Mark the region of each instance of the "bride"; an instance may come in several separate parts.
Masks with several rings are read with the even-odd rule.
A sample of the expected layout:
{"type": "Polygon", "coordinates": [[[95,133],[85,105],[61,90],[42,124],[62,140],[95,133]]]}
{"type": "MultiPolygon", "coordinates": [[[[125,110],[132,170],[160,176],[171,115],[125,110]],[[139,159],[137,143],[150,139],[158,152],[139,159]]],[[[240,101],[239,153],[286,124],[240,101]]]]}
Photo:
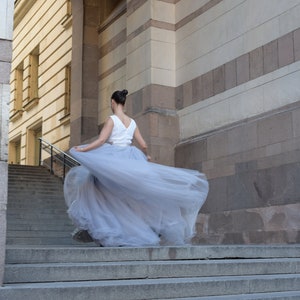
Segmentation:
{"type": "Polygon", "coordinates": [[[64,185],[64,193],[69,215],[74,224],[78,228],[73,235],[74,239],[84,241],[93,241],[102,246],[123,246],[178,245],[189,243],[195,234],[195,225],[198,213],[208,194],[208,183],[204,175],[195,170],[178,168],[152,163],[146,144],[134,120],[124,113],[124,107],[128,90],[114,92],[111,97],[111,107],[113,114],[106,121],[97,140],[87,145],[75,146],[70,151],[71,155],[82,164],[70,170],[66,177],[64,185]],[[137,142],[142,150],[131,145],[133,137],[137,142]]]}

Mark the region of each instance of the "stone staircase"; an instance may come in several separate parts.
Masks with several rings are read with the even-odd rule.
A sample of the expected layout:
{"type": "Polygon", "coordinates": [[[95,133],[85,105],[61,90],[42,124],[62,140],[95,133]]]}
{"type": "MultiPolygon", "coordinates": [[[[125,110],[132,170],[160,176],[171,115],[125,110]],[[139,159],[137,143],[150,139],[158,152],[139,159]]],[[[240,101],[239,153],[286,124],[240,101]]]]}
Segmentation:
{"type": "Polygon", "coordinates": [[[34,247],[17,247],[9,246],[7,250],[5,274],[4,278],[5,284],[0,290],[0,299],[39,299],[43,300],[64,299],[73,299],[77,300],[88,299],[106,300],[131,299],[228,299],[232,300],[237,299],[300,299],[300,246],[204,246],[143,248],[49,247],[38,246],[34,247]]]}
{"type": "Polygon", "coordinates": [[[114,248],[104,248],[96,247],[92,244],[74,244],[70,238],[70,232],[73,228],[66,216],[62,192],[62,185],[59,179],[49,174],[48,170],[26,167],[30,174],[26,173],[22,167],[9,166],[8,229],[4,286],[0,288],[0,299],[25,300],[69,300],[89,300],[174,299],[188,300],[197,299],[217,300],[270,299],[282,300],[291,299],[300,299],[300,245],[211,245],[176,247],[130,248],[126,247],[114,248]],[[36,189],[30,190],[33,185],[36,189]]]}
{"type": "Polygon", "coordinates": [[[74,228],[66,213],[66,207],[63,194],[63,185],[61,179],[51,174],[46,168],[33,166],[15,165],[9,165],[8,172],[8,192],[7,215],[7,244],[17,244],[34,245],[38,244],[47,245],[69,245],[77,243],[71,239],[71,233],[74,228]]]}

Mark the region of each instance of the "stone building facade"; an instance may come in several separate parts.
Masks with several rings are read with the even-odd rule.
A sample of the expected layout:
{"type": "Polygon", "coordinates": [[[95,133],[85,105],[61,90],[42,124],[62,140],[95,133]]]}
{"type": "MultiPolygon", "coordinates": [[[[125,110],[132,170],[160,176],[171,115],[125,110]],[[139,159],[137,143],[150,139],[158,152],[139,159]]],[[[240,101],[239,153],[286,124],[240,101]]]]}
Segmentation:
{"type": "Polygon", "coordinates": [[[70,92],[72,44],[72,26],[71,4],[69,0],[58,1],[17,0],[15,3],[13,41],[13,56],[11,76],[10,120],[9,135],[9,162],[16,164],[39,165],[39,136],[55,146],[64,150],[68,149],[70,131],[69,127],[70,109],[70,92]]]}
{"type": "Polygon", "coordinates": [[[158,0],[144,1],[116,1],[111,13],[101,20],[101,12],[109,1],[73,1],[73,62],[76,72],[72,86],[81,81],[81,87],[76,85],[71,110],[71,144],[77,144],[95,135],[95,124],[100,127],[110,112],[109,102],[112,91],[126,87],[130,93],[127,110],[137,121],[150,146],[154,161],[176,166],[199,169],[207,175],[210,183],[210,194],[200,214],[196,243],[291,243],[300,241],[299,201],[300,193],[298,186],[300,174],[299,163],[300,129],[299,125],[300,93],[299,87],[300,71],[299,53],[300,19],[300,1],[265,0],[261,1],[244,0],[162,1],[158,0]]]}
{"type": "MultiPolygon", "coordinates": [[[[205,173],[210,181],[210,194],[199,216],[198,233],[194,243],[294,243],[300,241],[299,199],[300,191],[297,184],[300,178],[299,152],[300,140],[300,91],[299,87],[300,71],[300,0],[113,0],[71,0],[72,16],[68,17],[66,11],[71,3],[67,1],[32,1],[31,17],[39,7],[44,12],[36,33],[37,41],[45,36],[45,41],[26,48],[28,56],[21,55],[13,64],[14,71],[23,62],[25,80],[31,54],[39,53],[39,100],[31,102],[30,97],[23,99],[24,108],[20,116],[15,109],[11,111],[13,127],[10,132],[10,142],[18,154],[17,141],[21,137],[21,163],[31,163],[25,141],[30,141],[27,135],[38,130],[42,123],[42,136],[65,151],[70,146],[86,142],[96,137],[110,111],[110,96],[114,90],[126,88],[129,92],[126,108],[128,114],[135,118],[149,145],[153,161],[165,164],[197,169],[205,173]],[[67,93],[66,84],[70,80],[70,115],[66,118],[64,97],[67,93]],[[66,81],[63,70],[66,65],[71,67],[66,81]],[[72,23],[72,34],[62,25],[72,23]]],[[[31,24],[30,16],[20,14],[20,32],[26,23],[31,24]]],[[[30,84],[25,82],[23,92],[28,93],[30,84]]],[[[12,90],[12,104],[17,98],[17,93],[12,90]]],[[[18,35],[15,27],[15,41],[18,35]]]]}
{"type": "Polygon", "coordinates": [[[7,196],[7,189],[8,175],[7,171],[8,145],[8,133],[9,111],[10,87],[9,81],[12,55],[12,43],[13,21],[13,1],[5,0],[1,2],[0,13],[0,175],[0,248],[0,287],[3,282],[6,236],[6,218],[7,196]]]}

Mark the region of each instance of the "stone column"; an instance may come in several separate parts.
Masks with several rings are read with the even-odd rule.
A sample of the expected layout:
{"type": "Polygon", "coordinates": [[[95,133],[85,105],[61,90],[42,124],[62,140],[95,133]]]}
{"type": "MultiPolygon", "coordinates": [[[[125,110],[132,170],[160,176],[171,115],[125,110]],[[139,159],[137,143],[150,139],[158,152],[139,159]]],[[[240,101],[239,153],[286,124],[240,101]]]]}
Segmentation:
{"type": "Polygon", "coordinates": [[[138,124],[142,133],[148,144],[152,159],[155,162],[170,165],[174,165],[174,148],[179,139],[178,122],[175,103],[176,74],[175,35],[175,3],[168,1],[144,1],[127,0],[127,53],[126,86],[130,93],[127,107],[128,113],[134,117],[138,124]]]}
{"type": "Polygon", "coordinates": [[[99,11],[97,1],[83,0],[72,0],[72,6],[73,24],[72,43],[71,100],[71,133],[70,142],[71,146],[80,144],[93,137],[97,136],[98,132],[98,46],[98,37],[97,28],[99,21],[99,11]]]}
{"type": "Polygon", "coordinates": [[[11,67],[12,45],[13,15],[13,9],[14,1],[10,0],[3,0],[1,4],[0,15],[0,175],[1,173],[0,180],[0,285],[2,285],[3,281],[5,258],[6,232],[6,213],[7,199],[8,165],[7,161],[8,157],[8,129],[9,111],[10,89],[10,71],[11,67]]]}

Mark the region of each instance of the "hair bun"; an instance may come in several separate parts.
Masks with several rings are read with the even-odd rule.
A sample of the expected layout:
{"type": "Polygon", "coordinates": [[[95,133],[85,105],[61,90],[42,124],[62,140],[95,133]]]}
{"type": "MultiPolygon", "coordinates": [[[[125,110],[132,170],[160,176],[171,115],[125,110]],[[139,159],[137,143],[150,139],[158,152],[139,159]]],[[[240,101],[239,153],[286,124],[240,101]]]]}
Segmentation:
{"type": "Polygon", "coordinates": [[[122,90],[121,94],[125,97],[128,93],[129,92],[125,89],[123,90],[122,90]]]}

